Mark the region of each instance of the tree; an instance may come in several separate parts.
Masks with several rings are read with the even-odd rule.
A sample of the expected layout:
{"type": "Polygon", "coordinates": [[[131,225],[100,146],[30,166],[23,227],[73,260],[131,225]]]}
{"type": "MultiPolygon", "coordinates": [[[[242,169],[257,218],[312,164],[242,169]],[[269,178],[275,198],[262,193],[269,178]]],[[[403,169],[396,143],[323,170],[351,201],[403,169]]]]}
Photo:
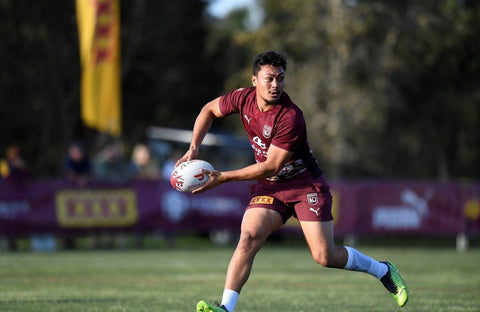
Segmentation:
{"type": "Polygon", "coordinates": [[[36,175],[42,172],[58,172],[63,154],[62,144],[73,138],[80,124],[79,115],[79,90],[78,81],[79,73],[77,40],[73,1],[64,1],[53,4],[29,3],[18,1],[1,1],[0,6],[0,36],[2,40],[0,47],[0,57],[2,64],[0,95],[1,110],[0,125],[3,134],[2,151],[6,145],[16,142],[21,146],[27,160],[29,169],[36,175]]]}
{"type": "MultiPolygon", "coordinates": [[[[27,2],[8,0],[0,2],[0,36],[2,40],[0,47],[1,70],[0,81],[0,129],[4,135],[0,145],[2,152],[8,144],[16,142],[21,146],[34,177],[58,176],[62,174],[64,151],[72,141],[83,140],[92,152],[113,139],[85,127],[80,119],[79,89],[80,71],[77,28],[75,13],[75,1],[63,1],[54,4],[47,1],[27,2]]],[[[179,127],[191,127],[194,117],[204,102],[218,92],[217,88],[208,81],[217,74],[211,69],[212,61],[206,53],[207,26],[204,17],[205,1],[163,1],[139,0],[135,1],[121,1],[121,53],[122,59],[123,133],[121,138],[130,146],[143,139],[146,127],[152,125],[179,127]]]]}
{"type": "MultiPolygon", "coordinates": [[[[479,132],[474,130],[480,116],[478,91],[479,77],[478,35],[479,29],[479,5],[470,1],[463,2],[449,0],[433,3],[413,1],[349,1],[331,0],[327,2],[312,1],[272,1],[264,0],[265,22],[257,32],[240,32],[235,35],[235,43],[240,47],[247,47],[251,53],[269,49],[283,50],[290,57],[286,89],[305,111],[311,137],[310,141],[322,164],[332,178],[342,178],[367,176],[385,178],[439,178],[443,180],[466,177],[479,177],[479,167],[475,161],[479,155],[479,132]]],[[[250,74],[245,70],[244,77],[250,74]]]]}
{"type": "Polygon", "coordinates": [[[385,61],[385,71],[391,84],[400,98],[400,103],[389,107],[389,126],[384,133],[397,138],[397,143],[389,142],[391,155],[402,155],[403,160],[392,156],[390,166],[397,167],[400,161],[410,165],[404,166],[404,173],[427,178],[437,178],[444,180],[455,178],[479,176],[479,167],[474,160],[479,158],[480,137],[475,129],[480,117],[480,95],[477,87],[480,82],[480,62],[477,51],[480,47],[480,42],[478,38],[480,10],[478,5],[470,5],[455,1],[444,1],[435,4],[411,2],[405,10],[397,13],[392,20],[396,21],[390,31],[393,52],[385,61]]]}

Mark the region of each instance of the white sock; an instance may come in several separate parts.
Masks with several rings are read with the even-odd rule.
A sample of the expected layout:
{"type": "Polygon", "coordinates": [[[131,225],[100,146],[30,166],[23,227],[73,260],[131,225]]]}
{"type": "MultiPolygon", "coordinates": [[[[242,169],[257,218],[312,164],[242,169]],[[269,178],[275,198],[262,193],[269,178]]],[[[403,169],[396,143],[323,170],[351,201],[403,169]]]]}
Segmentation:
{"type": "Polygon", "coordinates": [[[348,257],[347,263],[344,269],[353,271],[357,271],[364,272],[376,277],[376,278],[380,279],[387,273],[388,269],[387,265],[381,263],[376,260],[361,253],[355,249],[351,247],[346,246],[343,248],[347,249],[348,257]]]}
{"type": "Polygon", "coordinates": [[[224,305],[226,309],[227,307],[228,312],[234,312],[234,309],[236,305],[237,301],[239,297],[239,293],[238,293],[235,291],[229,289],[225,289],[223,293],[222,302],[221,300],[221,305],[224,305]]]}

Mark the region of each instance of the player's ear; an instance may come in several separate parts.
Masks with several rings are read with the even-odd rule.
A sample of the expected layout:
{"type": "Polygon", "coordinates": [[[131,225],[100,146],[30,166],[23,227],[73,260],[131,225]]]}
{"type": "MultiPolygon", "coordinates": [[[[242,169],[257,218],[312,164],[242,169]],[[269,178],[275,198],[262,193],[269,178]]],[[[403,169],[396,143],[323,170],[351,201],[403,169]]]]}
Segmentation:
{"type": "Polygon", "coordinates": [[[255,88],[256,87],[257,81],[257,77],[254,75],[252,75],[252,84],[255,88]]]}

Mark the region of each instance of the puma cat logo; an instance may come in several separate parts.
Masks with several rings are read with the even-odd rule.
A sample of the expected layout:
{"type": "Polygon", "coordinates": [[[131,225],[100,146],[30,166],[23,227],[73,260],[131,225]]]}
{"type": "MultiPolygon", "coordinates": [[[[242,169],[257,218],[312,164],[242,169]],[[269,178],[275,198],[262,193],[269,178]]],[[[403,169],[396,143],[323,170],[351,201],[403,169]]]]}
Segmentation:
{"type": "Polygon", "coordinates": [[[309,211],[315,212],[314,213],[318,216],[319,216],[319,212],[320,208],[315,209],[311,207],[310,207],[309,211]]]}

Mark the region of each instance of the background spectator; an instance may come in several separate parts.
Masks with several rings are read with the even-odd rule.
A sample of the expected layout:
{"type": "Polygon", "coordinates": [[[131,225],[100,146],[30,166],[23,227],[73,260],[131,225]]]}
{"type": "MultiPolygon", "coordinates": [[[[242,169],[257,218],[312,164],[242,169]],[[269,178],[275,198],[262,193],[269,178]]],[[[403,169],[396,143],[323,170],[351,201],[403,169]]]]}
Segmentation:
{"type": "Polygon", "coordinates": [[[83,144],[79,143],[74,143],[69,147],[65,163],[65,171],[67,180],[68,180],[81,187],[86,186],[90,177],[91,171],[91,166],[90,161],[87,155],[83,144]]]}
{"type": "Polygon", "coordinates": [[[101,180],[108,181],[123,181],[129,178],[128,165],[124,158],[123,148],[122,144],[113,144],[108,146],[97,154],[94,160],[94,171],[95,177],[101,180]]]}
{"type": "Polygon", "coordinates": [[[21,156],[20,146],[14,144],[7,147],[5,154],[5,159],[0,160],[0,172],[2,179],[5,179],[6,181],[18,183],[25,183],[30,177],[29,171],[27,169],[25,162],[21,156]]]}
{"type": "Polygon", "coordinates": [[[133,178],[140,179],[158,179],[160,176],[158,167],[156,161],[152,159],[151,154],[147,146],[143,144],[137,144],[134,148],[132,152],[130,171],[133,178]]]}

